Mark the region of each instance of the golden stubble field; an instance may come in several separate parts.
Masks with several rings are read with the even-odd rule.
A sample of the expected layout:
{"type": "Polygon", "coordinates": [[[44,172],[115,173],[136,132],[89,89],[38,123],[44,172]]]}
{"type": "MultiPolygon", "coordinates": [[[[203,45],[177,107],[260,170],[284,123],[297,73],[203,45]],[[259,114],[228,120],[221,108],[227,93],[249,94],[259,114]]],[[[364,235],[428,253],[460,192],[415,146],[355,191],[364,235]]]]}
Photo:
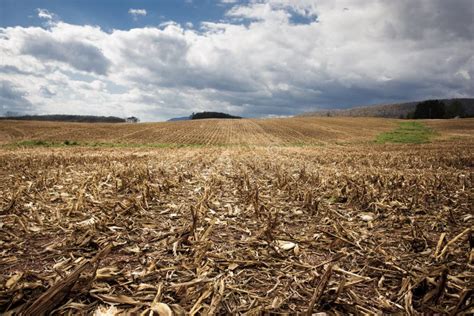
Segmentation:
{"type": "MultiPolygon", "coordinates": [[[[418,313],[468,314],[473,311],[472,290],[474,286],[473,228],[474,220],[472,205],[473,158],[472,120],[433,121],[426,124],[438,130],[438,138],[429,144],[415,145],[374,144],[366,141],[381,131],[393,129],[393,120],[368,120],[361,132],[362,121],[345,119],[361,125],[339,127],[340,121],[327,119],[325,133],[317,134],[325,119],[312,121],[313,127],[298,127],[302,121],[271,123],[279,129],[308,130],[307,146],[291,146],[293,138],[283,133],[272,142],[261,141],[258,146],[230,146],[207,146],[192,148],[92,148],[88,147],[42,148],[3,147],[0,151],[0,312],[37,315],[42,313],[65,314],[153,314],[157,315],[324,312],[329,314],[418,313]]],[[[11,136],[4,143],[41,134],[38,139],[55,136],[44,126],[62,123],[39,123],[35,133],[32,122],[0,122],[0,130],[11,136]],[[12,134],[15,127],[22,136],[12,134]]],[[[121,129],[91,125],[87,128],[78,129],[103,141],[120,139],[121,129]],[[111,129],[115,136],[105,135],[101,128],[111,129]]],[[[258,123],[210,121],[211,126],[239,124],[249,126],[258,123]]],[[[73,133],[62,127],[54,127],[87,140],[72,123],[73,133]]],[[[136,137],[146,143],[158,142],[150,137],[136,137]]],[[[181,141],[197,138],[201,135],[184,135],[181,141]]],[[[152,123],[126,126],[137,130],[152,123]]],[[[250,137],[263,137],[256,132],[248,132],[250,137]]]]}
{"type": "Polygon", "coordinates": [[[76,141],[135,144],[175,144],[198,145],[258,145],[262,146],[275,145],[315,144],[344,140],[366,140],[371,139],[380,132],[389,130],[396,126],[397,120],[389,120],[370,118],[288,118],[284,119],[224,120],[202,120],[155,123],[127,124],[94,124],[92,129],[89,123],[38,122],[28,121],[6,121],[0,122],[0,144],[30,140],[57,141],[61,142],[65,140],[76,141]]]}

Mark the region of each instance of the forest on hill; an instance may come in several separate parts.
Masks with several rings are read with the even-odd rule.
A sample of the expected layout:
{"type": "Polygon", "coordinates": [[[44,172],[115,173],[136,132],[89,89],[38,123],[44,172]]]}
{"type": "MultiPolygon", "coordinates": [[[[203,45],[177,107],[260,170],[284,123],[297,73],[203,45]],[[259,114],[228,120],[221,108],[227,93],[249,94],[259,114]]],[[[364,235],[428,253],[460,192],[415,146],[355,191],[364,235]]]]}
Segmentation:
{"type": "Polygon", "coordinates": [[[427,100],[412,102],[388,104],[371,105],[354,107],[346,109],[320,109],[316,111],[301,114],[300,116],[326,116],[330,117],[334,116],[353,117],[373,117],[396,118],[410,119],[411,118],[429,118],[429,109],[431,106],[433,111],[437,112],[439,117],[430,117],[434,118],[474,117],[474,98],[459,98],[457,99],[449,99],[427,100]],[[420,106],[425,107],[428,103],[428,106],[426,111],[428,114],[423,114],[426,110],[420,110],[420,106]],[[434,109],[440,106],[444,109],[438,110],[434,109]],[[436,101],[443,104],[435,105],[436,101]],[[417,113],[417,107],[419,108],[417,113]]]}

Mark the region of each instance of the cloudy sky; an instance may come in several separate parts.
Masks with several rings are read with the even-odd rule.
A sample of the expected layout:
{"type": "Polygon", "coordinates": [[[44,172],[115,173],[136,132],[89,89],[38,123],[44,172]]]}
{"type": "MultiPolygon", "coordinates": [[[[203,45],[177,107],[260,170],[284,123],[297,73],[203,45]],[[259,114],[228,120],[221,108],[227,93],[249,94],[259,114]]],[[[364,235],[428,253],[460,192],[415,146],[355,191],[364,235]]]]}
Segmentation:
{"type": "Polygon", "coordinates": [[[59,113],[126,116],[135,115],[146,121],[157,121],[205,110],[216,110],[249,117],[285,116],[321,108],[341,108],[356,105],[437,98],[474,97],[474,0],[279,0],[162,0],[158,1],[0,0],[0,115],[8,112],[44,114],[59,113]]]}

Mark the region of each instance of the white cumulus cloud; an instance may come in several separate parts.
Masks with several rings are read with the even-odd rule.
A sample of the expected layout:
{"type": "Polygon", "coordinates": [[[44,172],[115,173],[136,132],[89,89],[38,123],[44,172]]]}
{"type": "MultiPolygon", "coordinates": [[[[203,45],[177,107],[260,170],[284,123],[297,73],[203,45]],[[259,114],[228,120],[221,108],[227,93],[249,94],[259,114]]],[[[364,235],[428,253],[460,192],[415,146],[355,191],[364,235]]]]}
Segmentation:
{"type": "Polygon", "coordinates": [[[139,15],[140,16],[145,16],[147,15],[147,11],[144,9],[134,9],[130,8],[128,12],[129,14],[133,16],[134,19],[137,19],[139,15]]]}
{"type": "Polygon", "coordinates": [[[39,18],[48,20],[52,20],[55,16],[54,14],[45,9],[38,8],[37,10],[39,18]]]}

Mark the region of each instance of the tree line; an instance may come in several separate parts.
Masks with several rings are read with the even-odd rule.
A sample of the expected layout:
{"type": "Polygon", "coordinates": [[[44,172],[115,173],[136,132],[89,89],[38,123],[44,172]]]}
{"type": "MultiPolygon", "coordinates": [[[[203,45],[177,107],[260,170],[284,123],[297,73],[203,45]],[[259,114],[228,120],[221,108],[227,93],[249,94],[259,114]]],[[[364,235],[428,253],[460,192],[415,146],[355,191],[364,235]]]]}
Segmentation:
{"type": "Polygon", "coordinates": [[[7,120],[23,120],[27,121],[31,120],[36,121],[51,121],[72,122],[95,123],[121,123],[126,122],[126,119],[113,116],[103,116],[81,115],[68,115],[57,114],[53,115],[30,115],[10,116],[0,117],[0,119],[7,120]]]}
{"type": "Polygon", "coordinates": [[[467,113],[463,105],[460,101],[456,100],[448,104],[446,104],[439,100],[429,100],[418,103],[414,112],[408,114],[406,118],[413,119],[444,119],[460,117],[461,118],[468,117],[467,113]]]}
{"type": "Polygon", "coordinates": [[[216,112],[202,112],[198,113],[192,113],[192,115],[190,117],[191,120],[202,119],[218,118],[223,119],[240,119],[242,118],[238,116],[234,116],[226,113],[216,112]]]}

